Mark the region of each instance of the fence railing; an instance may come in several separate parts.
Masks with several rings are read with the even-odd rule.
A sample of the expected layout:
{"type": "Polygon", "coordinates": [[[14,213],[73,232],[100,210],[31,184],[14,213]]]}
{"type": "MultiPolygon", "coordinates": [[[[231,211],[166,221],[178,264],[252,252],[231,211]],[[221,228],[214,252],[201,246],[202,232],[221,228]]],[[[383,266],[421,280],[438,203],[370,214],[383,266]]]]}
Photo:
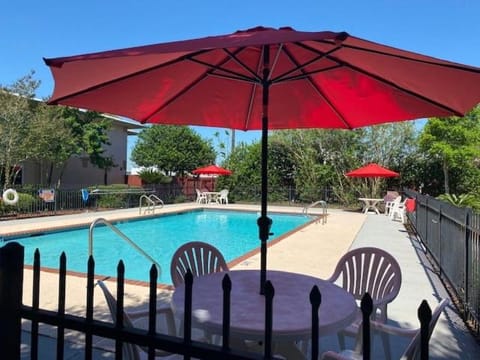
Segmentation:
{"type": "Polygon", "coordinates": [[[460,304],[464,320],[472,326],[478,336],[480,332],[480,214],[474,212],[469,208],[461,208],[428,196],[409,190],[404,190],[406,196],[416,199],[416,211],[408,213],[410,221],[423,244],[437,266],[440,277],[447,282],[447,288],[452,289],[460,304]]]}
{"type": "MultiPolygon", "coordinates": [[[[154,195],[160,199],[166,204],[171,203],[189,201],[194,201],[195,196],[184,193],[184,187],[176,183],[150,185],[145,187],[125,187],[117,189],[88,189],[85,193],[82,188],[74,189],[51,189],[31,186],[25,187],[15,187],[20,196],[17,205],[6,205],[0,202],[0,218],[6,219],[39,216],[50,216],[79,211],[94,210],[105,208],[109,209],[138,207],[140,203],[140,198],[144,195],[150,196],[154,195]]],[[[260,188],[250,187],[238,187],[231,190],[229,197],[230,202],[260,202],[260,188]]],[[[295,189],[290,187],[270,189],[270,192],[276,193],[275,198],[271,196],[270,201],[283,203],[298,204],[298,200],[295,196],[295,189]]],[[[322,198],[317,200],[334,201],[333,189],[324,188],[322,192],[322,198]]]]}
{"type": "MultiPolygon", "coordinates": [[[[56,359],[63,359],[69,355],[65,353],[65,330],[74,330],[84,334],[84,351],[86,360],[93,359],[93,337],[97,336],[115,340],[115,359],[122,359],[122,350],[125,343],[146,347],[152,359],[155,349],[183,355],[185,360],[191,357],[202,359],[277,359],[273,353],[272,340],[272,315],[274,292],[273,284],[267,281],[270,291],[265,291],[265,328],[263,353],[251,352],[233,349],[230,343],[230,287],[223,285],[223,320],[222,345],[216,345],[192,340],[192,289],[194,279],[190,272],[185,279],[185,297],[183,325],[184,332],[181,337],[158,333],[155,328],[156,318],[156,307],[157,275],[156,268],[153,264],[150,272],[148,329],[125,326],[123,321],[124,277],[123,262],[119,261],[117,279],[117,299],[116,320],[115,324],[94,319],[94,297],[95,285],[94,281],[95,263],[91,255],[88,260],[86,306],[85,317],[66,314],[66,254],[60,256],[57,311],[43,309],[39,307],[40,287],[40,254],[37,249],[34,256],[32,292],[32,306],[22,304],[24,247],[12,241],[0,249],[0,351],[2,358],[14,360],[19,359],[21,354],[22,320],[29,320],[31,324],[30,335],[30,359],[39,359],[39,324],[46,324],[56,327],[56,359]]],[[[306,358],[319,359],[319,342],[318,331],[321,308],[321,295],[317,286],[313,286],[310,296],[312,318],[311,349],[306,358]]],[[[372,301],[370,295],[366,294],[362,300],[363,332],[363,359],[370,359],[370,317],[372,310],[372,301]]],[[[429,325],[431,311],[424,301],[418,311],[421,327],[421,359],[428,359],[429,325]]],[[[223,284],[228,284],[229,277],[226,273],[223,284]]]]}

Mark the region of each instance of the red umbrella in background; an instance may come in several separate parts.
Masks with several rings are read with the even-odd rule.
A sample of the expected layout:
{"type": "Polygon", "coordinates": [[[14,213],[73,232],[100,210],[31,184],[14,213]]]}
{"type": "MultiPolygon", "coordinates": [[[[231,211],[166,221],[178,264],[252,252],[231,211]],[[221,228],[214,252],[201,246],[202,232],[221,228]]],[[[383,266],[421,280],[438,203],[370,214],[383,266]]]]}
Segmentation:
{"type": "Polygon", "coordinates": [[[192,171],[192,173],[198,175],[202,174],[215,175],[231,175],[232,171],[221,167],[216,165],[209,165],[209,166],[198,168],[192,171]]]}
{"type": "Polygon", "coordinates": [[[386,178],[391,177],[398,177],[399,173],[385,168],[375,163],[372,163],[351,171],[345,174],[346,176],[353,177],[382,177],[386,178]]]}
{"type": "Polygon", "coordinates": [[[287,28],[277,29],[259,27],[230,34],[45,60],[55,79],[55,88],[49,103],[66,105],[120,115],[146,123],[201,125],[245,130],[262,129],[261,196],[261,214],[258,220],[261,251],[260,292],[266,280],[266,243],[270,235],[271,219],[267,217],[267,182],[268,130],[294,128],[331,128],[350,129],[377,124],[435,116],[440,117],[455,115],[462,116],[480,102],[480,69],[429,57],[372,42],[341,32],[302,32],[287,28]]]}
{"type": "MultiPolygon", "coordinates": [[[[351,171],[345,174],[346,176],[350,177],[363,178],[367,179],[365,185],[369,185],[370,189],[369,188],[370,193],[369,197],[375,198],[379,196],[379,194],[381,179],[382,178],[398,177],[399,173],[385,168],[375,163],[372,163],[351,171]]],[[[366,192],[366,189],[362,190],[366,192]]]]}

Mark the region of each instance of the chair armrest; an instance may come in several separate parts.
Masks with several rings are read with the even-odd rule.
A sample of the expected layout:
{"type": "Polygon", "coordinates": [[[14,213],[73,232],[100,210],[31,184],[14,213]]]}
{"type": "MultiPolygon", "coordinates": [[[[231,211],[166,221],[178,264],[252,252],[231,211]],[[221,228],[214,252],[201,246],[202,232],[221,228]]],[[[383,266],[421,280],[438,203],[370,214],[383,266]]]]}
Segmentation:
{"type": "MultiPolygon", "coordinates": [[[[149,311],[148,309],[145,309],[141,310],[128,312],[128,316],[132,319],[138,319],[144,317],[148,317],[149,315],[149,311]]],[[[171,309],[170,304],[162,303],[157,303],[156,313],[159,314],[172,314],[172,310],[171,309]]]]}
{"type": "Polygon", "coordinates": [[[381,323],[375,321],[371,321],[371,327],[373,330],[383,332],[392,335],[401,336],[405,337],[412,338],[418,333],[419,329],[410,329],[402,328],[381,323]]]}
{"type": "Polygon", "coordinates": [[[362,359],[362,355],[356,352],[349,350],[344,350],[340,353],[339,353],[332,351],[327,351],[322,354],[321,357],[322,360],[358,360],[362,359]]]}

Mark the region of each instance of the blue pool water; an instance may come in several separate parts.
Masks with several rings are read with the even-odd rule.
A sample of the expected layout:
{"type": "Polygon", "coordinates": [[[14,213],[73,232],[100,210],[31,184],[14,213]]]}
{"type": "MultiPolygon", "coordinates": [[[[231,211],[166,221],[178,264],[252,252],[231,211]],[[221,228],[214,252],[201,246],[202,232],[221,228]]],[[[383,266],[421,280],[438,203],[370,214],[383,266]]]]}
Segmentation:
{"type": "MultiPolygon", "coordinates": [[[[116,227],[158,262],[161,267],[158,283],[171,284],[170,273],[170,260],[175,250],[184,243],[191,241],[202,241],[210,243],[220,250],[228,263],[253,249],[258,248],[260,243],[258,238],[257,213],[243,212],[203,210],[169,215],[153,218],[115,223],[116,227]]],[[[67,257],[67,270],[82,272],[87,272],[88,246],[88,228],[66,231],[54,232],[14,239],[25,247],[25,264],[32,264],[35,249],[39,248],[42,267],[59,268],[59,255],[64,251],[67,257]]],[[[125,278],[130,279],[148,281],[149,271],[152,264],[129,245],[109,228],[104,226],[96,226],[93,232],[93,253],[95,261],[95,273],[107,276],[117,276],[116,268],[119,260],[123,260],[125,265],[125,278]]],[[[274,234],[269,241],[309,221],[309,217],[297,215],[269,214],[273,221],[272,230],[274,234]]]]}

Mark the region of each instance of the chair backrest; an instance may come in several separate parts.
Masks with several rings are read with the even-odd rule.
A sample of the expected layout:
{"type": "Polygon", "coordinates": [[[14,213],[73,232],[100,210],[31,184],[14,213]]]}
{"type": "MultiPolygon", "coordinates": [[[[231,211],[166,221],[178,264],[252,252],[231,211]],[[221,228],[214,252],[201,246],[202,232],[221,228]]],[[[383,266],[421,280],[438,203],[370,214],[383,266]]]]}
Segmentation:
{"type": "Polygon", "coordinates": [[[400,194],[396,191],[387,191],[387,193],[384,198],[384,201],[387,202],[392,201],[398,197],[399,195],[400,194]]]}
{"type": "Polygon", "coordinates": [[[332,282],[337,282],[340,278],[342,287],[354,296],[355,300],[360,300],[367,291],[372,298],[380,314],[376,314],[375,318],[382,321],[386,321],[386,305],[395,299],[399,292],[402,279],[400,266],[393,256],[381,249],[373,247],[365,247],[352,250],[343,255],[338,262],[333,274],[328,280],[332,282]]]}
{"type": "Polygon", "coordinates": [[[172,257],[171,264],[171,276],[173,284],[176,287],[184,282],[184,276],[189,268],[194,276],[200,276],[215,272],[229,271],[226,261],[220,251],[212,245],[202,242],[194,241],[185,244],[178,248],[172,257]]]}
{"type": "MultiPolygon", "coordinates": [[[[403,360],[412,360],[420,358],[420,350],[421,342],[420,344],[421,336],[421,332],[420,327],[407,347],[400,359],[403,360]]],[[[432,317],[430,321],[429,326],[428,339],[430,340],[431,336],[441,314],[445,307],[449,304],[449,300],[445,298],[440,302],[432,313],[432,317]]]]}
{"type": "MultiPolygon", "coordinates": [[[[97,283],[102,290],[108,306],[113,322],[116,323],[117,321],[117,301],[110,292],[107,287],[102,281],[98,281],[97,283]]],[[[123,355],[123,359],[128,360],[140,360],[140,357],[137,346],[129,343],[124,343],[122,350],[123,355]]],[[[123,312],[123,321],[124,327],[133,327],[133,324],[131,320],[125,312],[123,312]]]]}

